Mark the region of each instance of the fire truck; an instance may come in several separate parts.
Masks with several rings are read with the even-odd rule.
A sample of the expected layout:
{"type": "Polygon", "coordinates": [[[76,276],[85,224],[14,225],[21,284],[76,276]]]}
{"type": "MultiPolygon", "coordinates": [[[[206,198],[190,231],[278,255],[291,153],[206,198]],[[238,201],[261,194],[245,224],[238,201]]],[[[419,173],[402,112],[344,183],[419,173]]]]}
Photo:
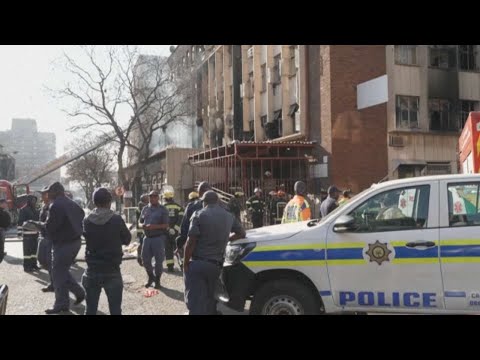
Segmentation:
{"type": "Polygon", "coordinates": [[[476,173],[480,173],[480,112],[470,112],[459,139],[458,145],[459,163],[459,172],[465,174],[476,173]]]}

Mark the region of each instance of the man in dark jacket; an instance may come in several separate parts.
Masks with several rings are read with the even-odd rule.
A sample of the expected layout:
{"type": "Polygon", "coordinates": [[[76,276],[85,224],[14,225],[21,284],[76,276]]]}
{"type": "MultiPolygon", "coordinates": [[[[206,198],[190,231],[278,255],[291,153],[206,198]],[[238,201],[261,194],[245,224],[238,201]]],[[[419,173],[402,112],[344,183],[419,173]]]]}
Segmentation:
{"type": "Polygon", "coordinates": [[[36,208],[37,198],[32,195],[27,195],[27,202],[20,210],[18,220],[19,231],[22,235],[23,243],[23,266],[25,272],[31,272],[40,270],[37,264],[38,233],[38,231],[33,229],[23,231],[23,223],[30,221],[38,221],[38,215],[36,208]]]}
{"type": "Polygon", "coordinates": [[[52,275],[55,294],[55,303],[53,307],[46,310],[46,314],[55,314],[69,310],[69,291],[73,293],[76,297],[75,305],[80,304],[85,298],[85,291],[72,276],[70,272],[70,268],[74,261],[81,247],[81,236],[83,232],[83,227],[84,211],[77,203],[66,197],[64,188],[58,181],[49,186],[48,196],[52,202],[49,209],[49,215],[46,224],[47,236],[52,240],[53,246],[52,269],[52,275]]]}
{"type": "Polygon", "coordinates": [[[0,199],[0,264],[3,260],[5,255],[4,249],[5,241],[5,232],[11,224],[11,220],[10,216],[6,210],[5,211],[7,203],[5,199],[0,199]]]}
{"type": "Polygon", "coordinates": [[[337,202],[340,194],[340,190],[335,186],[330,186],[328,190],[328,196],[321,204],[320,209],[322,218],[325,217],[339,206],[337,202]]]}
{"type": "Polygon", "coordinates": [[[93,201],[96,206],[84,221],[84,235],[86,242],[86,251],[85,256],[87,268],[82,278],[82,284],[86,292],[86,304],[85,315],[96,315],[98,306],[99,299],[102,288],[104,289],[108,300],[111,315],[121,315],[121,309],[123,286],[123,282],[120,269],[120,265],[123,257],[122,245],[128,245],[131,240],[131,234],[121,216],[116,214],[110,209],[112,200],[112,195],[106,188],[98,188],[93,195],[93,201]]]}
{"type": "MultiPolygon", "coordinates": [[[[53,292],[54,290],[53,286],[52,273],[52,241],[48,238],[45,227],[41,232],[44,239],[43,241],[44,243],[46,256],[45,263],[50,278],[50,282],[45,288],[41,288],[43,292],[53,292]]],[[[41,190],[41,194],[43,203],[43,206],[40,213],[39,219],[41,223],[46,223],[48,217],[48,213],[50,204],[50,201],[48,197],[48,185],[41,190]]],[[[42,260],[39,260],[40,264],[42,264],[42,260]]],[[[39,248],[41,252],[41,247],[39,247],[39,248]]]]}

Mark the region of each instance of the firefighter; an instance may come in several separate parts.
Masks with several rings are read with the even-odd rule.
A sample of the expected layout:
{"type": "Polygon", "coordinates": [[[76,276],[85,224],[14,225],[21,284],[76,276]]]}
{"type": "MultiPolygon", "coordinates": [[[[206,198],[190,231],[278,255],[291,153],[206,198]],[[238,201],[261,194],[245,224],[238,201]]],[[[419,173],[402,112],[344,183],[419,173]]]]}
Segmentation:
{"type": "MultiPolygon", "coordinates": [[[[164,206],[168,209],[169,215],[169,226],[167,238],[165,244],[165,255],[168,272],[174,272],[174,251],[176,247],[175,241],[177,237],[180,233],[180,226],[182,222],[184,214],[184,208],[178,204],[174,200],[174,193],[171,191],[166,191],[163,195],[165,202],[164,206]]],[[[183,264],[179,264],[180,266],[183,264]]]]}
{"type": "Polygon", "coordinates": [[[190,192],[188,196],[188,200],[189,200],[185,206],[185,208],[190,204],[194,203],[195,202],[199,199],[199,195],[198,192],[194,191],[192,192],[190,192]]]}
{"type": "Polygon", "coordinates": [[[284,210],[282,219],[282,223],[291,223],[305,221],[311,219],[311,211],[309,203],[305,200],[306,188],[306,184],[301,181],[297,181],[294,186],[295,196],[289,201],[284,210]]]}
{"type": "Polygon", "coordinates": [[[241,217],[240,215],[242,210],[241,199],[244,195],[243,191],[239,191],[235,192],[234,197],[231,198],[228,204],[228,209],[230,213],[232,213],[239,222],[241,221],[241,217]]]}
{"type": "Polygon", "coordinates": [[[143,267],[143,262],[141,254],[142,252],[142,248],[144,237],[144,231],[143,226],[140,222],[139,220],[140,220],[141,213],[143,209],[149,202],[149,198],[148,194],[142,194],[136,211],[137,217],[137,234],[139,242],[139,245],[137,249],[137,261],[139,265],[143,267]]]}
{"type": "Polygon", "coordinates": [[[255,195],[248,199],[246,203],[247,209],[251,216],[251,220],[252,222],[253,228],[259,228],[263,226],[263,220],[265,209],[265,203],[261,196],[263,191],[259,188],[255,188],[254,192],[255,195]]]}
{"type": "Polygon", "coordinates": [[[28,195],[26,204],[20,209],[18,221],[18,229],[22,236],[23,240],[23,263],[24,271],[27,272],[39,271],[40,269],[37,264],[37,251],[39,231],[32,227],[27,230],[22,228],[25,222],[32,221],[38,221],[39,217],[36,208],[37,198],[32,195],[28,195]]]}

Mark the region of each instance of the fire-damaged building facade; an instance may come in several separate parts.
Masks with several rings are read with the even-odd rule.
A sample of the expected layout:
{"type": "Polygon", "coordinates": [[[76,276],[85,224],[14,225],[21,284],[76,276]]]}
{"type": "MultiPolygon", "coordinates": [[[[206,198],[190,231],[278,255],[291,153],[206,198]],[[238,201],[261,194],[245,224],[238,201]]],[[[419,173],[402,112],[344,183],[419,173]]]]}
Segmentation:
{"type": "Polygon", "coordinates": [[[4,146],[0,145],[0,179],[2,180],[13,181],[15,178],[15,159],[10,155],[2,151],[4,146]]]}

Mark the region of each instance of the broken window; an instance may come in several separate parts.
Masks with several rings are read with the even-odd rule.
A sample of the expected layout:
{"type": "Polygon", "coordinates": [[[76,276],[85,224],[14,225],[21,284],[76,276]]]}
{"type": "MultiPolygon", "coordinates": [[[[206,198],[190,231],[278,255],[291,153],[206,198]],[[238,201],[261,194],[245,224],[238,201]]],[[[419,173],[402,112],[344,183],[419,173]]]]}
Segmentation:
{"type": "Polygon", "coordinates": [[[477,45],[459,45],[459,57],[460,65],[459,63],[460,70],[475,71],[479,70],[477,62],[477,45]]]}
{"type": "Polygon", "coordinates": [[[282,110],[276,110],[278,111],[274,111],[273,120],[273,122],[277,124],[278,130],[279,135],[281,135],[283,130],[282,127],[282,110]]]}
{"type": "Polygon", "coordinates": [[[395,63],[397,64],[408,65],[417,65],[417,57],[416,53],[417,47],[416,45],[395,45],[395,63]]]}
{"type": "Polygon", "coordinates": [[[419,97],[413,96],[406,96],[396,95],[396,126],[400,129],[404,129],[419,128],[419,121],[418,123],[419,115],[419,97]]]}
{"type": "Polygon", "coordinates": [[[450,163],[436,162],[430,162],[426,164],[426,169],[425,175],[440,175],[451,174],[451,167],[450,163]]]}
{"type": "Polygon", "coordinates": [[[460,119],[459,123],[460,125],[460,129],[464,129],[463,128],[468,117],[470,112],[475,111],[479,108],[479,102],[477,101],[464,100],[460,100],[460,115],[459,113],[460,119]]]}
{"type": "Polygon", "coordinates": [[[446,69],[454,68],[456,65],[456,45],[431,45],[429,49],[430,62],[430,66],[435,68],[446,69]]]}
{"type": "Polygon", "coordinates": [[[261,116],[260,121],[261,119],[261,125],[263,128],[268,121],[268,119],[267,115],[263,115],[265,116],[261,116]]]}
{"type": "Polygon", "coordinates": [[[429,99],[428,106],[429,110],[430,126],[430,130],[439,131],[454,131],[458,130],[458,123],[452,115],[451,108],[451,102],[446,99],[429,99]]]}
{"type": "Polygon", "coordinates": [[[262,64],[264,65],[261,65],[261,87],[260,91],[263,92],[267,90],[267,81],[266,68],[266,64],[262,64]]]}
{"type": "Polygon", "coordinates": [[[272,71],[272,84],[276,85],[281,83],[281,54],[279,54],[274,57],[274,65],[272,71]]]}
{"type": "Polygon", "coordinates": [[[297,46],[295,45],[289,47],[289,56],[290,54],[289,63],[289,76],[295,76],[297,72],[296,58],[297,54],[297,46]]]}
{"type": "Polygon", "coordinates": [[[248,78],[248,84],[249,88],[247,96],[249,98],[253,98],[254,96],[254,75],[253,71],[249,73],[248,78]]]}
{"type": "Polygon", "coordinates": [[[297,103],[293,103],[295,104],[290,105],[288,116],[291,117],[291,118],[293,122],[293,128],[296,133],[300,132],[300,118],[298,113],[297,115],[297,113],[299,109],[299,105],[297,103]]]}

